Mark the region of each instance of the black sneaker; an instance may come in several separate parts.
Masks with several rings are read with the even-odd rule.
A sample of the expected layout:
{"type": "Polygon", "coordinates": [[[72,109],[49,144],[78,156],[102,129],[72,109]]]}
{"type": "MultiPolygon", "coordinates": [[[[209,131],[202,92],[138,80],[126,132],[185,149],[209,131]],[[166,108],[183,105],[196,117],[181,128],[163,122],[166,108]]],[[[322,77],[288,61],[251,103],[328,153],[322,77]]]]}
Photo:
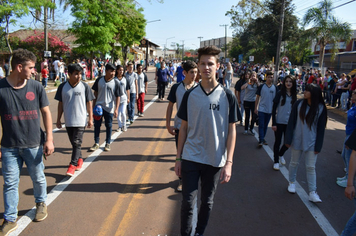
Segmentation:
{"type": "Polygon", "coordinates": [[[16,222],[11,222],[4,219],[3,223],[2,223],[0,231],[0,235],[5,236],[6,236],[12,232],[17,229],[18,226],[16,222]]]}
{"type": "Polygon", "coordinates": [[[43,202],[39,202],[41,203],[36,203],[36,213],[34,221],[38,222],[42,221],[46,218],[48,214],[47,213],[47,207],[45,203],[43,202]]]}
{"type": "Polygon", "coordinates": [[[263,145],[267,145],[269,144],[265,141],[267,140],[263,140],[263,145]]]}

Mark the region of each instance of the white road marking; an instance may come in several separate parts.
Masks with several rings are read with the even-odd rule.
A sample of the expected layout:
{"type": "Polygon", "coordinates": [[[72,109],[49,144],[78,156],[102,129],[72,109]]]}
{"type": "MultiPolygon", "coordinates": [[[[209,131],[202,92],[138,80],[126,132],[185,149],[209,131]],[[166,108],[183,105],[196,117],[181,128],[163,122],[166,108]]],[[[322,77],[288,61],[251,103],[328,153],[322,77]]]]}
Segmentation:
{"type": "MultiPolygon", "coordinates": [[[[70,184],[102,153],[105,146],[105,142],[100,145],[100,148],[87,157],[84,162],[81,171],[75,172],[75,175],[72,177],[66,177],[59,183],[55,186],[47,196],[47,200],[46,203],[48,207],[65,189],[70,184]]],[[[23,216],[17,221],[18,228],[10,234],[12,236],[19,235],[33,220],[35,216],[36,206],[35,206],[30,210],[23,216]]],[[[145,105],[144,109],[145,111],[157,100],[158,96],[155,96],[149,103],[145,105]]],[[[121,130],[120,132],[116,132],[111,136],[112,142],[118,138],[122,134],[121,130]]],[[[134,116],[135,121],[139,116],[134,116]]],[[[53,132],[60,130],[56,128],[53,132]]],[[[64,125],[61,126],[64,127],[64,125]]]]}
{"type": "MultiPolygon", "coordinates": [[[[327,219],[320,210],[317,204],[310,202],[308,193],[303,189],[297,181],[295,182],[296,186],[296,193],[300,198],[311,214],[325,234],[329,236],[337,236],[339,235],[327,219]]],[[[280,171],[286,180],[289,181],[289,172],[287,168],[283,165],[280,165],[280,171]]],[[[272,161],[274,161],[274,154],[270,147],[267,145],[263,145],[263,148],[266,152],[272,161]]],[[[255,137],[258,142],[258,136],[258,131],[257,133],[255,129],[255,137]]],[[[287,184],[285,187],[287,192],[287,184]]],[[[272,165],[271,168],[272,170],[272,165]]]]}

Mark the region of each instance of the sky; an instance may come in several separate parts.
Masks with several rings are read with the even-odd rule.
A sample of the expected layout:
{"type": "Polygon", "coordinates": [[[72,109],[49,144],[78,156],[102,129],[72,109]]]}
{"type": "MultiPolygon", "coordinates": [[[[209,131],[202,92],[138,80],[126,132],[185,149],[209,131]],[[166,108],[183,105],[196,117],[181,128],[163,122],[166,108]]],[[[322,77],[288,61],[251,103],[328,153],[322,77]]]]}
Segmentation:
{"type": "MultiPolygon", "coordinates": [[[[163,48],[166,43],[170,49],[172,43],[184,44],[185,49],[195,49],[199,47],[200,36],[202,41],[216,38],[225,37],[225,27],[220,25],[227,25],[227,36],[232,37],[234,31],[230,27],[230,18],[224,15],[239,0],[222,0],[218,1],[198,0],[164,0],[163,4],[156,0],[138,0],[140,6],[144,9],[143,13],[148,23],[146,27],[146,37],[153,42],[159,45],[163,48]]],[[[356,9],[356,0],[333,0],[333,6],[338,8],[334,9],[333,14],[342,21],[351,23],[352,29],[356,29],[356,18],[353,11],[356,9]],[[339,5],[349,3],[343,6],[339,5]]],[[[307,10],[313,7],[317,7],[319,0],[292,0],[296,8],[294,14],[301,19],[307,10]]],[[[65,28],[74,19],[70,15],[69,9],[63,13],[58,8],[56,16],[61,26],[65,28]]],[[[31,18],[24,18],[18,22],[24,26],[35,28],[34,24],[30,22],[31,18]]],[[[19,29],[19,26],[9,29],[12,31],[19,29]]]]}

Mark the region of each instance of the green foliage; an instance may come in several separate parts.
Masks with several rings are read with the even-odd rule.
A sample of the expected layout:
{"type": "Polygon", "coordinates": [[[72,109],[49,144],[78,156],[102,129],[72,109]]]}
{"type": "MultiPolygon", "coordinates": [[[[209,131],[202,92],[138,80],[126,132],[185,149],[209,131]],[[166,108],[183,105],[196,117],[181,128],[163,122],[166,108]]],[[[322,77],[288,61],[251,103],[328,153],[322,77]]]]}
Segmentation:
{"type": "Polygon", "coordinates": [[[345,41],[346,43],[350,41],[352,35],[351,24],[344,22],[342,22],[333,16],[332,5],[332,1],[328,0],[324,0],[320,2],[318,7],[312,8],[308,10],[303,18],[303,26],[311,25],[312,30],[307,31],[309,38],[317,40],[317,45],[320,45],[320,55],[319,59],[320,65],[323,65],[323,61],[325,52],[325,46],[329,43],[333,45],[332,52],[334,56],[338,50],[337,46],[339,41],[345,41]]]}
{"type": "MultiPolygon", "coordinates": [[[[281,9],[281,2],[277,0],[268,0],[263,5],[257,1],[252,1],[240,0],[237,6],[245,6],[244,10],[240,12],[235,12],[231,11],[226,14],[231,16],[231,23],[235,28],[235,32],[239,32],[235,37],[231,45],[230,56],[237,58],[239,54],[243,54],[245,59],[252,55],[255,57],[255,62],[265,63],[271,60],[276,55],[278,34],[279,30],[281,9]],[[242,19],[247,16],[251,17],[248,19],[242,19]]],[[[298,21],[297,17],[292,14],[294,10],[294,5],[292,4],[292,0],[286,0],[285,7],[284,32],[282,40],[285,41],[289,40],[294,37],[298,29],[297,25],[298,21]]]]}

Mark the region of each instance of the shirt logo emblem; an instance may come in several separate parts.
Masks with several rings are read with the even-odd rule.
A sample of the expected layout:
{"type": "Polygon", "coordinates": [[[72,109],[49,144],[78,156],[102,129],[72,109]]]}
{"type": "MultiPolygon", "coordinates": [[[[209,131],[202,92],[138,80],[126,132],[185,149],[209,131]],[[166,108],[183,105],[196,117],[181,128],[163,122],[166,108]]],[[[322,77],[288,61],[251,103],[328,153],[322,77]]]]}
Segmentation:
{"type": "Polygon", "coordinates": [[[33,101],[35,98],[35,94],[32,92],[27,92],[26,95],[26,99],[30,100],[28,101],[33,101]]]}

